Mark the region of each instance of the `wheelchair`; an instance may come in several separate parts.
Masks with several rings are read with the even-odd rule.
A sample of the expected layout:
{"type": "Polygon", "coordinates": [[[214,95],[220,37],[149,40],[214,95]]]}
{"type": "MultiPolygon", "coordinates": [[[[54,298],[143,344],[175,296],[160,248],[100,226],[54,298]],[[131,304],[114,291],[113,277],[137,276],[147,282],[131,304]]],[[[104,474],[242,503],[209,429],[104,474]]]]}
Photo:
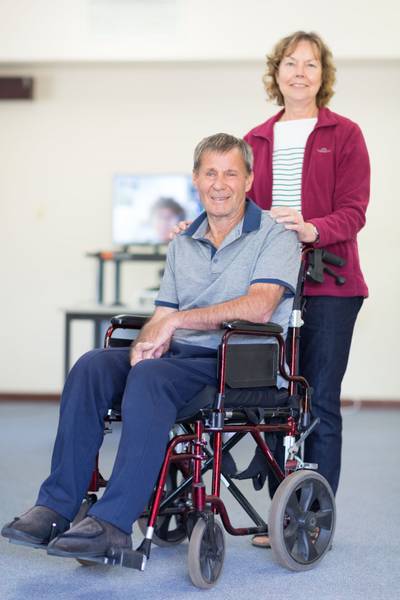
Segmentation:
{"type": "MultiPolygon", "coordinates": [[[[114,555],[91,559],[77,559],[83,565],[98,563],[144,570],[153,545],[166,546],[178,544],[188,539],[188,570],[192,583],[199,588],[208,589],[215,585],[222,572],[225,552],[224,530],[234,536],[268,534],[273,557],[278,564],[292,571],[306,571],[319,564],[331,547],[335,530],[336,512],[334,496],[327,480],[316,471],[318,465],[304,462],[303,448],[305,440],[318,424],[318,419],[311,420],[311,389],[309,384],[298,372],[298,352],[302,320],[303,288],[306,278],[320,283],[326,273],[334,278],[339,286],[345,281],[327,265],[343,266],[343,260],[323,250],[306,248],[303,253],[287,340],[282,337],[282,328],[274,323],[260,324],[238,321],[222,323],[223,332],[218,355],[218,389],[207,386],[196,398],[197,413],[180,414],[171,434],[157,482],[147,507],[137,522],[145,538],[136,550],[115,551],[114,555]],[[250,434],[267,467],[269,481],[277,488],[272,497],[267,524],[233,481],[234,475],[226,466],[230,451],[246,434],[250,434]],[[221,482],[253,521],[249,527],[234,527],[221,496],[221,482]],[[283,441],[280,447],[281,458],[275,456],[268,441],[272,435],[283,441]],[[254,338],[254,343],[231,344],[239,335],[254,338]],[[278,372],[288,383],[288,389],[276,389],[278,372]],[[206,471],[212,471],[211,490],[207,490],[203,478],[206,471]],[[273,343],[259,343],[267,337],[273,343]],[[290,359],[287,367],[287,348],[290,359]]],[[[116,338],[113,334],[119,329],[141,329],[146,318],[132,315],[119,315],[113,318],[105,336],[105,347],[128,345],[132,341],[116,338]]],[[[96,493],[108,484],[99,472],[98,457],[88,491],[74,524],[82,519],[97,498],[96,493]]],[[[105,432],[110,431],[113,422],[122,420],[120,407],[114,406],[105,417],[105,432]]]]}

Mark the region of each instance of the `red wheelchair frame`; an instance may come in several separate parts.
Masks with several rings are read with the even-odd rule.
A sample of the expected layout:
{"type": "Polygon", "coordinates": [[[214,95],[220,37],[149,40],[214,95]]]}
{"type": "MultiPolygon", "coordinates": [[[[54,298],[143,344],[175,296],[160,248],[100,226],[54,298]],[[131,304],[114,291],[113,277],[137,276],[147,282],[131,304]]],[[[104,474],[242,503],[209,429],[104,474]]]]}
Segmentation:
{"type": "MultiPolygon", "coordinates": [[[[331,546],[335,528],[335,501],[328,482],[314,470],[318,466],[304,463],[301,454],[302,445],[319,420],[311,421],[311,390],[307,381],[298,374],[298,354],[301,324],[302,292],[306,277],[322,282],[324,271],[335,278],[339,285],[344,281],[325,264],[343,265],[342,260],[324,251],[309,248],[304,250],[292,315],[290,339],[291,357],[288,374],[285,365],[285,343],[280,326],[273,324],[255,324],[241,321],[225,323],[219,354],[219,383],[213,406],[201,410],[193,419],[185,420],[179,425],[183,433],[174,436],[168,443],[164,460],[149,507],[139,520],[139,526],[146,536],[137,550],[116,552],[111,556],[93,560],[104,564],[125,566],[143,570],[150,555],[151,542],[164,546],[178,543],[189,536],[189,574],[194,584],[202,589],[212,587],[218,579],[222,569],[225,549],[223,531],[215,516],[219,516],[226,531],[235,536],[268,533],[274,559],[282,565],[297,572],[310,569],[320,562],[331,546]],[[276,340],[278,351],[278,369],[281,376],[289,382],[288,399],[296,399],[297,405],[264,407],[263,418],[272,422],[247,422],[247,413],[242,409],[225,407],[226,375],[229,364],[228,349],[231,338],[237,335],[271,337],[276,340]],[[263,454],[270,470],[280,484],[272,499],[268,525],[245,498],[230,476],[224,473],[222,458],[245,434],[250,434],[263,454]],[[256,526],[236,528],[232,525],[220,493],[221,480],[229,483],[228,489],[254,522],[256,526]],[[284,436],[285,458],[283,469],[278,463],[262,434],[279,433],[284,436]],[[203,475],[212,466],[211,494],[206,492],[203,475]],[[213,451],[209,450],[205,434],[211,434],[213,438],[213,451]],[[171,532],[168,528],[173,517],[178,526],[171,532]],[[223,444],[223,433],[235,434],[223,444]],[[177,475],[184,479],[178,486],[177,475]]],[[[140,329],[144,323],[143,317],[121,315],[113,318],[105,338],[105,347],[112,345],[112,336],[116,329],[140,329]]],[[[93,494],[107,483],[100,474],[97,463],[89,488],[89,493],[75,522],[84,516],[91,502],[95,501],[93,494]]],[[[106,419],[106,426],[120,418],[120,414],[112,409],[106,419]]]]}

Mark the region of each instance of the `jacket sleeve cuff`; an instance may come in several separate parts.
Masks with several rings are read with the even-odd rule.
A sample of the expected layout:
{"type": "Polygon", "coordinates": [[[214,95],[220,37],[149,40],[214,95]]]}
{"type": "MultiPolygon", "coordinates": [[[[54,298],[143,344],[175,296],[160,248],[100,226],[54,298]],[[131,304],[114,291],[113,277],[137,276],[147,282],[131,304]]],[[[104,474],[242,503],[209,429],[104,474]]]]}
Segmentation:
{"type": "Polygon", "coordinates": [[[316,219],[311,219],[307,221],[310,223],[317,229],[318,233],[318,237],[316,241],[309,243],[314,247],[320,247],[324,246],[324,228],[323,219],[322,219],[314,218],[316,219]]]}

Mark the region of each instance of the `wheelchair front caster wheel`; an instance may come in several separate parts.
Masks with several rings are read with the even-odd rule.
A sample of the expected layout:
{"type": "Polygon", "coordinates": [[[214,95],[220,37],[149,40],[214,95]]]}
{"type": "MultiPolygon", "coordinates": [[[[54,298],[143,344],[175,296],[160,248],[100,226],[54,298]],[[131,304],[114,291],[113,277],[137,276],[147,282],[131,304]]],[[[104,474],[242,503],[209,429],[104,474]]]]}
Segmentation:
{"type": "Polygon", "coordinates": [[[302,470],[293,473],[283,480],[279,486],[272,500],[269,516],[268,526],[273,556],[278,563],[287,568],[294,571],[303,571],[311,569],[319,563],[331,547],[335,528],[336,513],[334,496],[327,480],[317,472],[302,470]]]}
{"type": "Polygon", "coordinates": [[[212,519],[207,520],[200,518],[194,527],[190,539],[188,557],[188,565],[189,575],[193,584],[200,588],[207,589],[213,587],[217,581],[221,573],[224,561],[225,549],[224,533],[220,524],[212,519]]]}

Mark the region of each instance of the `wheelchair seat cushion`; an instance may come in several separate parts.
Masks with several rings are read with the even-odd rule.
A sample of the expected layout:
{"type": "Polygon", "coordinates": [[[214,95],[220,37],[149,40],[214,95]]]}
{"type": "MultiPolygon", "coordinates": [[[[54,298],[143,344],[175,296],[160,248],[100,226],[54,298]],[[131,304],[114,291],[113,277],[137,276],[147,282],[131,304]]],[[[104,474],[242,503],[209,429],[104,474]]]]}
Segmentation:
{"type": "MultiPolygon", "coordinates": [[[[284,407],[288,405],[289,399],[288,390],[271,387],[251,389],[235,389],[226,386],[224,405],[226,410],[233,409],[268,408],[273,408],[284,407]]],[[[189,404],[178,413],[177,420],[184,420],[196,414],[202,409],[212,408],[217,390],[214,386],[205,386],[199,394],[197,394],[189,404]]]]}

